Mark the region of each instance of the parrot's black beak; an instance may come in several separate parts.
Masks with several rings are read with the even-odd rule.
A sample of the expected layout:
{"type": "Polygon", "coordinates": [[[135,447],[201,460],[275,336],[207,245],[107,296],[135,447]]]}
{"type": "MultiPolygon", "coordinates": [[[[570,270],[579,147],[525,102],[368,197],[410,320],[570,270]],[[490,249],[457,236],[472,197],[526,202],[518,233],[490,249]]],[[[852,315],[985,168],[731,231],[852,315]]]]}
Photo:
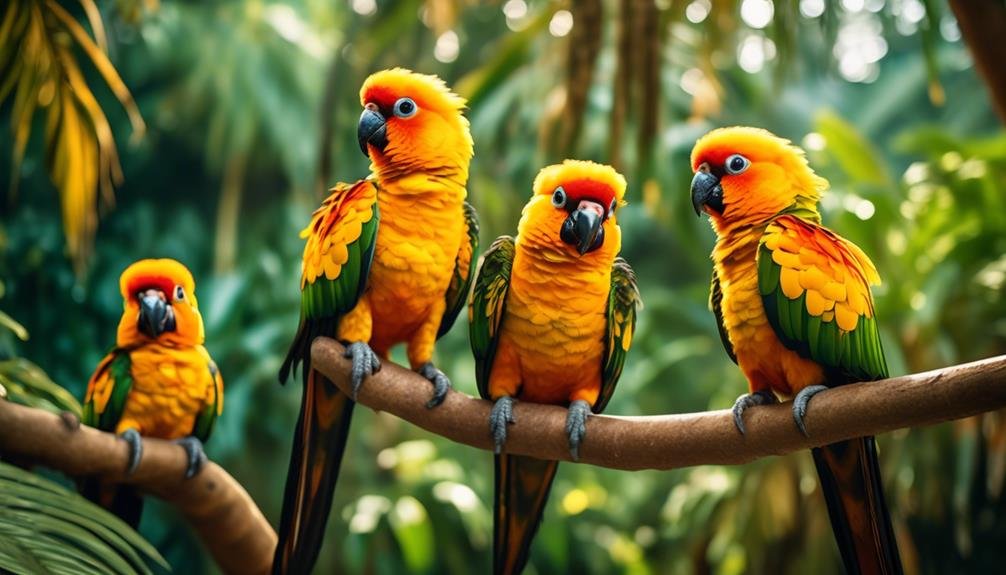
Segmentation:
{"type": "Polygon", "coordinates": [[[580,255],[596,250],[603,245],[604,235],[603,224],[605,217],[605,209],[600,204],[584,199],[577,208],[571,212],[564,221],[560,231],[560,237],[562,241],[575,247],[580,255]]]}
{"type": "Polygon", "coordinates": [[[139,300],[140,310],[138,320],[138,329],[143,333],[153,339],[165,332],[175,330],[175,320],[173,310],[167,303],[163,292],[156,289],[149,289],[139,293],[139,300]]]}
{"type": "Polygon", "coordinates": [[[368,149],[368,144],[375,146],[378,150],[383,152],[387,144],[387,133],[386,120],[377,107],[373,104],[368,104],[362,113],[358,125],[358,141],[361,149],[364,154],[369,156],[368,149]]]}
{"type": "Polygon", "coordinates": [[[697,215],[701,215],[703,207],[707,207],[718,214],[722,214],[724,210],[723,197],[723,190],[720,180],[714,175],[705,171],[697,171],[694,176],[691,185],[691,195],[693,207],[697,215]]]}

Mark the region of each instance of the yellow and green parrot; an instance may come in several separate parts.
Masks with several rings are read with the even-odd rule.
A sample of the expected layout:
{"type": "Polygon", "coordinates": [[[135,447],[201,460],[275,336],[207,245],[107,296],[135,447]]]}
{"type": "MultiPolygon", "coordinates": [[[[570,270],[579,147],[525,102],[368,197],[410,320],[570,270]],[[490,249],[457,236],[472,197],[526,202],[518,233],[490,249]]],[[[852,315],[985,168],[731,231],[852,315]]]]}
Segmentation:
{"type": "MultiPolygon", "coordinates": [[[[817,202],[829,183],[811,170],[802,150],[764,130],[746,127],[716,129],[700,139],[693,148],[691,197],[696,214],[707,213],[717,236],[710,302],[726,350],[748,379],[750,394],[740,396],[732,409],[739,432],[744,433],[743,412],[749,407],[775,402],[776,396],[793,397],[793,414],[798,428],[806,434],[804,419],[810,399],[822,390],[852,382],[882,379],[888,376],[870,288],[880,280],[874,265],[861,249],[821,225],[817,202]]],[[[841,557],[848,573],[902,573],[902,567],[889,513],[885,503],[874,437],[863,437],[812,450],[841,557]]]]}
{"type": "Polygon", "coordinates": [[[398,68],[372,74],[361,87],[360,98],[363,109],[358,126],[358,144],[371,161],[371,176],[352,184],[337,184],[300,235],[307,240],[302,261],[300,326],[280,373],[281,383],[302,363],[304,379],[303,398],[290,462],[273,571],[277,573],[309,573],[320,550],[355,402],[322,375],[310,368],[310,345],[317,336],[335,337],[347,344],[346,357],[352,359],[351,387],[357,392],[366,377],[378,370],[393,344],[405,343],[410,366],[433,384],[433,394],[426,407],[439,406],[451,385],[447,377],[432,364],[435,340],[447,332],[465,304],[478,246],[478,225],[475,211],[465,202],[469,163],[473,155],[473,143],[463,111],[467,102],[449,90],[439,78],[398,68]]]}
{"type": "MultiPolygon", "coordinates": [[[[125,307],[118,327],[115,347],[99,364],[89,382],[83,409],[83,424],[121,435],[130,445],[129,473],[134,472],[142,457],[141,436],[177,441],[189,455],[186,477],[195,476],[205,459],[201,443],[208,440],[216,419],[223,410],[223,381],[215,364],[204,346],[204,328],[197,304],[193,277],[185,266],[173,259],[144,259],[131,264],[120,276],[120,289],[125,307]]],[[[104,484],[95,479],[87,479],[80,485],[84,495],[108,508],[135,527],[141,518],[142,502],[135,490],[125,486],[104,484]]]]}
{"type": "Polygon", "coordinates": [[[508,236],[499,237],[484,255],[469,304],[470,340],[476,363],[476,381],[481,396],[494,402],[488,426],[496,444],[493,573],[518,574],[527,562],[531,542],[539,525],[558,462],[501,453],[509,424],[515,423],[514,405],[517,400],[568,406],[566,428],[571,454],[575,460],[584,437],[588,415],[602,411],[613,393],[631,343],[640,298],[633,271],[620,256],[621,234],[615,215],[627,188],[624,178],[609,166],[583,161],[569,161],[543,169],[534,181],[532,198],[524,208],[516,239],[508,236]]]}

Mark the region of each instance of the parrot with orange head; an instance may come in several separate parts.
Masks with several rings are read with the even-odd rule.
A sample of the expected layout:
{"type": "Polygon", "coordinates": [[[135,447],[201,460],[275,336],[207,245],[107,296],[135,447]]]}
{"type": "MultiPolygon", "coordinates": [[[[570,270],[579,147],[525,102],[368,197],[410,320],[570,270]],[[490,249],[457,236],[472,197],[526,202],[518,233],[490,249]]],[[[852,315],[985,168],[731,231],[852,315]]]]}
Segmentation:
{"type": "MultiPolygon", "coordinates": [[[[130,265],[120,276],[120,290],[124,303],[124,310],[118,327],[115,347],[99,364],[89,382],[84,402],[82,423],[120,435],[130,446],[129,472],[135,471],[142,457],[142,436],[178,441],[188,455],[187,478],[196,475],[205,459],[202,443],[208,440],[216,420],[223,410],[223,381],[215,364],[204,346],[204,328],[197,304],[193,276],[181,263],[170,259],[145,259],[130,265]]],[[[135,527],[140,519],[142,500],[130,487],[106,485],[95,479],[86,479],[80,487],[84,495],[108,508],[135,527]]]]}
{"type": "Polygon", "coordinates": [[[590,162],[569,160],[543,169],[534,181],[532,198],[524,208],[516,238],[500,236],[483,256],[469,304],[470,336],[480,396],[494,402],[488,427],[496,442],[493,573],[518,574],[525,566],[559,462],[501,453],[509,425],[515,423],[515,402],[522,401],[568,406],[566,428],[571,454],[575,460],[586,433],[589,414],[602,412],[612,396],[632,340],[640,297],[633,271],[619,255],[622,235],[615,214],[622,202],[627,183],[612,167],[590,162]]]}
{"type": "MultiPolygon", "coordinates": [[[[852,382],[882,379],[888,376],[870,285],[879,283],[879,274],[863,250],[823,226],[816,204],[829,183],[814,173],[800,149],[765,130],[743,127],[716,129],[698,140],[692,152],[691,198],[696,214],[707,213],[718,238],[712,256],[714,266],[710,301],[725,348],[749,381],[750,394],[739,397],[733,408],[735,425],[744,434],[743,412],[751,407],[777,401],[776,396],[793,397],[793,416],[800,431],[807,435],[805,419],[811,398],[822,390],[852,382]]],[[[875,438],[867,437],[831,444],[812,451],[840,554],[848,573],[902,573],[902,565],[884,496],[875,438]]]]}
{"type": "Polygon", "coordinates": [[[346,357],[352,359],[351,381],[354,392],[379,368],[392,346],[404,342],[410,366],[431,382],[433,394],[426,407],[439,406],[451,385],[448,377],[432,364],[435,341],[449,330],[465,303],[478,247],[478,224],[475,212],[465,200],[469,163],[473,155],[473,143],[463,111],[466,101],[449,90],[439,78],[397,68],[371,74],[360,90],[362,113],[358,125],[358,144],[371,161],[371,176],[352,184],[337,184],[300,235],[307,240],[302,261],[300,326],[279,374],[282,383],[299,364],[303,366],[304,383],[301,410],[294,438],[273,573],[310,573],[322,542],[355,402],[324,376],[310,368],[310,345],[317,336],[335,337],[347,344],[346,357]]]}

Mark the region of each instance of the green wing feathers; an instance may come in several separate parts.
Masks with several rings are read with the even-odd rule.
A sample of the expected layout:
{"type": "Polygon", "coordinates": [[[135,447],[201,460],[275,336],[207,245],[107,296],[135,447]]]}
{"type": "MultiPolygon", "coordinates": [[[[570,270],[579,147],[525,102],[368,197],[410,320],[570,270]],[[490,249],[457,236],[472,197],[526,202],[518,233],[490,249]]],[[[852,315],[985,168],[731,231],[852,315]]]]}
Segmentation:
{"type": "Polygon", "coordinates": [[[769,226],[761,239],[757,258],[758,284],[767,317],[774,330],[784,344],[804,357],[815,361],[847,381],[864,381],[886,378],[888,374],[869,285],[879,283],[875,268],[859,248],[822,227],[785,215],[769,226]]]}
{"type": "Polygon", "coordinates": [[[721,287],[717,272],[714,267],[712,275],[709,307],[712,311],[717,323],[717,328],[723,345],[728,355],[735,364],[737,363],[737,358],[724,323],[722,311],[722,302],[723,296],[721,287]]]}
{"type": "Polygon", "coordinates": [[[477,261],[479,242],[479,223],[476,211],[469,203],[465,202],[463,208],[465,227],[465,237],[462,241],[455,262],[455,268],[445,296],[446,306],[437,335],[438,339],[448,332],[465,305],[477,261]]]}
{"type": "Polygon", "coordinates": [[[374,253],[380,218],[376,184],[369,180],[362,180],[354,184],[339,184],[313,215],[311,223],[300,233],[307,240],[302,261],[301,296],[301,320],[296,335],[280,371],[279,379],[283,383],[302,361],[305,374],[309,367],[309,351],[312,340],[321,335],[333,336],[340,317],[354,307],[365,290],[374,253]]]}
{"type": "Polygon", "coordinates": [[[499,331],[504,314],[512,267],[515,254],[515,242],[511,236],[501,236],[491,245],[482,258],[480,266],[476,273],[475,282],[469,305],[469,320],[470,342],[476,365],[476,379],[479,392],[483,398],[489,398],[489,377],[494,359],[499,331]]]}
{"type": "Polygon", "coordinates": [[[602,385],[598,399],[592,407],[592,412],[599,413],[604,409],[613,393],[622,371],[627,353],[631,345],[636,323],[637,308],[641,307],[642,303],[634,271],[623,258],[617,257],[613,263],[607,311],[607,321],[605,339],[605,351],[602,369],[602,385]]]}
{"type": "Polygon", "coordinates": [[[128,352],[122,349],[113,349],[99,364],[89,382],[83,408],[82,423],[101,430],[114,433],[120,419],[133,384],[130,358],[128,352]]]}

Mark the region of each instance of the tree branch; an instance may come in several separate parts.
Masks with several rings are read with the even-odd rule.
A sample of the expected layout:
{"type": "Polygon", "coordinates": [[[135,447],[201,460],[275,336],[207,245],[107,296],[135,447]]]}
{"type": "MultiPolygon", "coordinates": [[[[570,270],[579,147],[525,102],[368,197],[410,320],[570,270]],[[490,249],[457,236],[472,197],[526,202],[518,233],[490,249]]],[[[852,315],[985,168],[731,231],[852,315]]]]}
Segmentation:
{"type": "Polygon", "coordinates": [[[1006,68],[1003,63],[1006,58],[1006,5],[1000,0],[950,0],[950,6],[953,11],[964,39],[969,48],[975,64],[988,89],[990,99],[1002,122],[1006,124],[1006,68]]]}
{"type": "MultiPolygon", "coordinates": [[[[805,419],[811,438],[803,437],[794,424],[790,403],[753,408],[745,414],[747,435],[737,433],[730,410],[640,417],[592,416],[588,422],[586,440],[580,449],[580,462],[622,470],[669,469],[708,464],[729,465],[746,463],[769,455],[779,455],[865,435],[874,435],[906,427],[917,427],[970,416],[1006,407],[1006,355],[938,370],[838,388],[815,395],[805,419]]],[[[482,449],[493,449],[488,424],[491,403],[452,390],[440,406],[431,410],[424,408],[432,389],[427,380],[412,372],[386,362],[380,371],[362,385],[358,402],[377,410],[386,411],[454,441],[482,449]]],[[[505,452],[546,459],[570,461],[565,430],[566,408],[518,402],[514,412],[516,423],[509,427],[505,452]]],[[[343,356],[343,347],[332,339],[317,338],[312,347],[312,366],[333,380],[344,392],[349,390],[348,375],[351,365],[343,356]]]]}
{"type": "Polygon", "coordinates": [[[113,482],[129,484],[174,506],[186,518],[224,573],[269,574],[277,538],[274,530],[244,488],[220,466],[209,461],[192,480],[185,480],[186,456],[182,447],[167,441],[145,438],[142,459],[134,475],[126,475],[128,445],[112,434],[82,425],[75,430],[58,416],[48,412],[0,400],[0,453],[49,467],[75,477],[98,476],[113,482]]]}

